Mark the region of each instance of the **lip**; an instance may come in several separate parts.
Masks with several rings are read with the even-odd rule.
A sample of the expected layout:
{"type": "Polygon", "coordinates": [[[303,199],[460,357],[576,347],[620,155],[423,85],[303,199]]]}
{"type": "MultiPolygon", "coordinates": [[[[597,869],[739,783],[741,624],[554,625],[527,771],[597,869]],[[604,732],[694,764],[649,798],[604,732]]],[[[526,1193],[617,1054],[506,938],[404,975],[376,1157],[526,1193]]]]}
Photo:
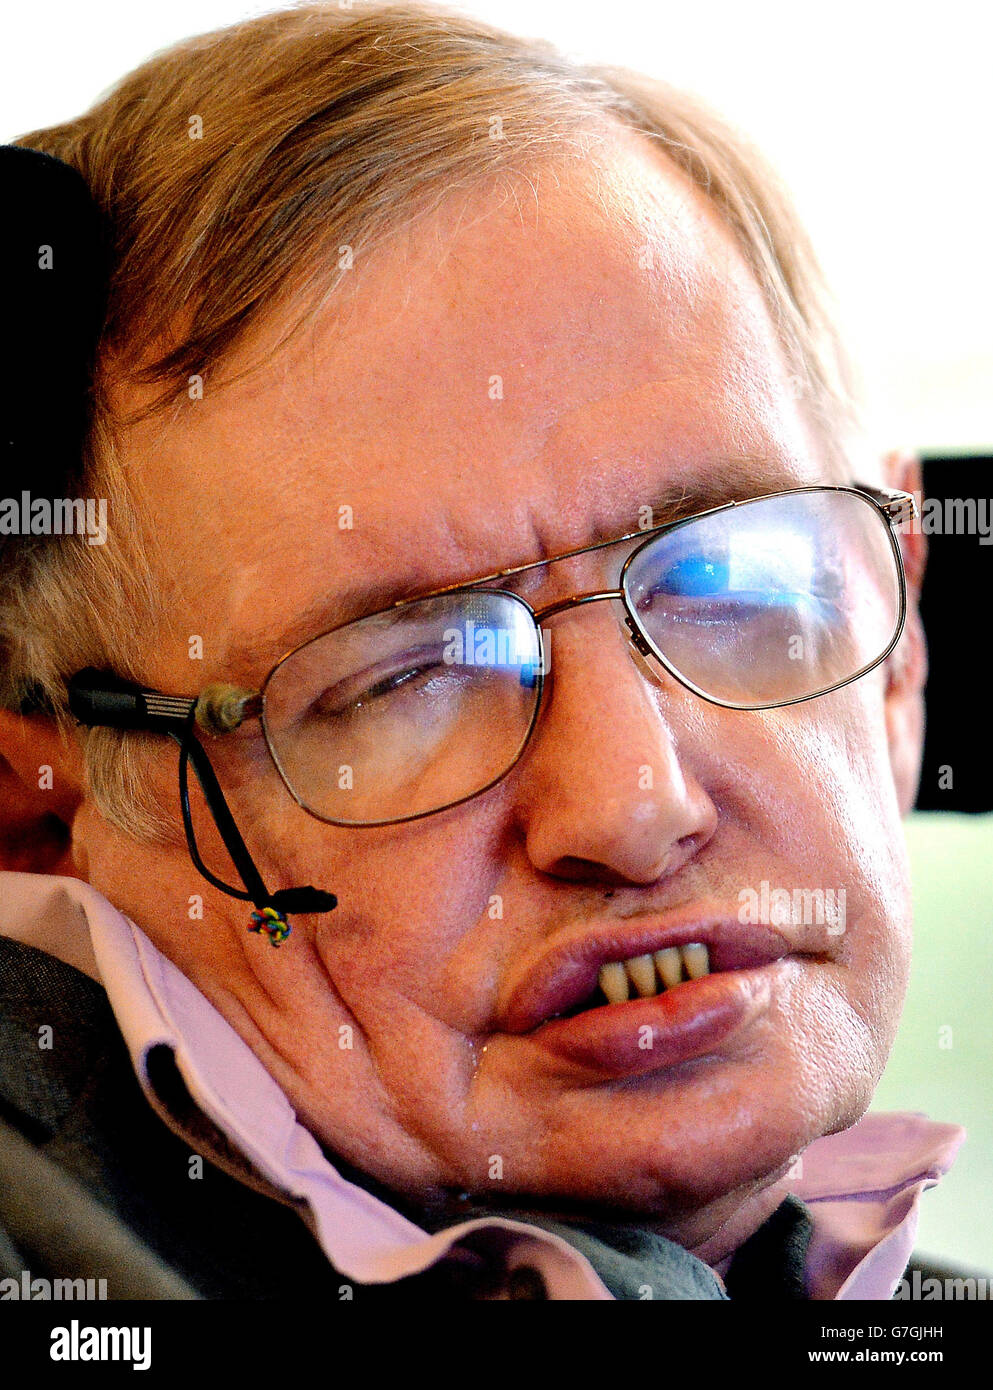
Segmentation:
{"type": "Polygon", "coordinates": [[[704,917],[697,914],[636,922],[619,920],[587,930],[552,945],[509,991],[500,1022],[505,1033],[528,1036],[530,1040],[567,1061],[615,1076],[654,1070],[701,1055],[768,1004],[774,986],[794,962],[787,957],[823,954],[823,943],[793,943],[774,928],[741,923],[723,914],[704,917]],[[556,1017],[579,1004],[595,990],[601,965],[696,942],[707,945],[712,974],[683,983],[652,997],[596,1006],[568,1018],[556,1017]]]}
{"type": "MultiPolygon", "coordinates": [[[[696,915],[687,920],[657,919],[635,923],[619,920],[571,937],[550,947],[516,985],[512,986],[500,1019],[504,1032],[524,1034],[581,1003],[596,987],[602,965],[693,943],[707,945],[712,973],[721,973],[749,969],[769,964],[798,949],[774,928],[740,923],[724,916],[702,918],[696,915]]],[[[607,1005],[603,1008],[621,1008],[625,1005],[607,1005]]]]}
{"type": "Polygon", "coordinates": [[[526,1036],[530,1041],[560,1061],[606,1077],[636,1076],[676,1066],[717,1050],[724,1039],[764,1011],[771,1001],[773,990],[795,958],[784,957],[765,966],[712,975],[683,983],[654,997],[595,1007],[571,1018],[551,1019],[526,1036]]]}

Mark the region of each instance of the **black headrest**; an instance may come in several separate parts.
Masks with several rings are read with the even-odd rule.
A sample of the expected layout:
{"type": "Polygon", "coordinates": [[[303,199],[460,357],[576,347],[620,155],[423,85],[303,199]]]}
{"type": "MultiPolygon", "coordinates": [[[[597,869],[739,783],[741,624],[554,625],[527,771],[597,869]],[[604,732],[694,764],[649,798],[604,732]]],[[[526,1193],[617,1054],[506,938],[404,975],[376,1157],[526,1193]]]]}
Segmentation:
{"type": "Polygon", "coordinates": [[[0,185],[4,193],[0,227],[0,274],[3,278],[3,314],[8,350],[0,391],[0,496],[19,496],[22,488],[39,497],[62,497],[78,474],[89,413],[89,387],[94,355],[105,313],[107,250],[101,215],[81,174],[63,162],[31,149],[0,145],[0,185]]]}

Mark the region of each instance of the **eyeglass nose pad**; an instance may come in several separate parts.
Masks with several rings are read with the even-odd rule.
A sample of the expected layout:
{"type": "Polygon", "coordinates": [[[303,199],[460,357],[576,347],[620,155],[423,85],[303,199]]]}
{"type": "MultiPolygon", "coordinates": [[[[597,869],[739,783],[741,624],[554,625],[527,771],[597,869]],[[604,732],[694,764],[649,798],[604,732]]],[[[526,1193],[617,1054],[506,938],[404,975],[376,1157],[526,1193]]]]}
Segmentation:
{"type": "Polygon", "coordinates": [[[625,616],[625,623],[631,633],[629,639],[632,645],[639,654],[645,657],[653,655],[652,650],[643,636],[636,626],[629,614],[625,616]]]}

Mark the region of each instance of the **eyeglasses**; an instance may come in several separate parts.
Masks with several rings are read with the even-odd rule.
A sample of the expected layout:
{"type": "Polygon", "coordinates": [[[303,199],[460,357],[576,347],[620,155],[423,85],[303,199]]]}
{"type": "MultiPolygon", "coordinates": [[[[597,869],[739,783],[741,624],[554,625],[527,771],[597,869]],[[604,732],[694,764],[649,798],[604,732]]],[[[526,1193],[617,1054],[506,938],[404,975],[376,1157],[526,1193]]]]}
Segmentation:
{"type": "Polygon", "coordinates": [[[307,640],[278,660],[257,691],[215,682],[194,699],[129,687],[92,671],[78,673],[70,687],[70,707],[84,722],[162,730],[180,742],[182,799],[192,855],[202,873],[185,796],[186,762],[191,759],[217,820],[216,797],[231,820],[201,744],[192,737],[193,724],[222,735],[257,717],[272,761],[289,794],[309,814],[331,824],[358,828],[396,824],[436,813],[480,795],[501,781],[520,760],[536,727],[549,672],[549,643],[544,628],[551,618],[577,606],[609,600],[619,603],[627,638],[638,653],[702,699],[725,708],[753,712],[799,703],[848,685],[881,664],[899,640],[906,616],[906,584],[894,527],[918,514],[912,493],[828,485],[797,488],[725,504],[689,517],[405,599],[307,640]],[[502,583],[547,565],[623,544],[628,546],[616,587],[579,593],[537,609],[502,583]]]}

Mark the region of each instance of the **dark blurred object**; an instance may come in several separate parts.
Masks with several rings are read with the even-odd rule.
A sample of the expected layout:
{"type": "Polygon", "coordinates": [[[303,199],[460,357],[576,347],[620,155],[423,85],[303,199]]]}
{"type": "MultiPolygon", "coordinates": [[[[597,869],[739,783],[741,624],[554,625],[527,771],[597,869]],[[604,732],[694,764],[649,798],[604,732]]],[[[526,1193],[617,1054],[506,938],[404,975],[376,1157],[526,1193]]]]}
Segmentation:
{"type": "Polygon", "coordinates": [[[923,530],[928,542],[928,560],[920,607],[929,650],[929,674],[926,690],[926,731],[921,779],[916,809],[985,812],[993,810],[993,738],[990,733],[991,617],[993,590],[993,538],[989,533],[993,509],[993,456],[938,457],[923,455],[923,530]]]}
{"type": "Polygon", "coordinates": [[[8,353],[0,387],[0,497],[21,498],[22,489],[39,498],[70,497],[79,476],[90,405],[90,375],[104,313],[107,260],[106,236],[99,211],[80,172],[59,160],[28,148],[0,145],[0,179],[4,192],[4,213],[0,220],[0,278],[8,353]]]}

